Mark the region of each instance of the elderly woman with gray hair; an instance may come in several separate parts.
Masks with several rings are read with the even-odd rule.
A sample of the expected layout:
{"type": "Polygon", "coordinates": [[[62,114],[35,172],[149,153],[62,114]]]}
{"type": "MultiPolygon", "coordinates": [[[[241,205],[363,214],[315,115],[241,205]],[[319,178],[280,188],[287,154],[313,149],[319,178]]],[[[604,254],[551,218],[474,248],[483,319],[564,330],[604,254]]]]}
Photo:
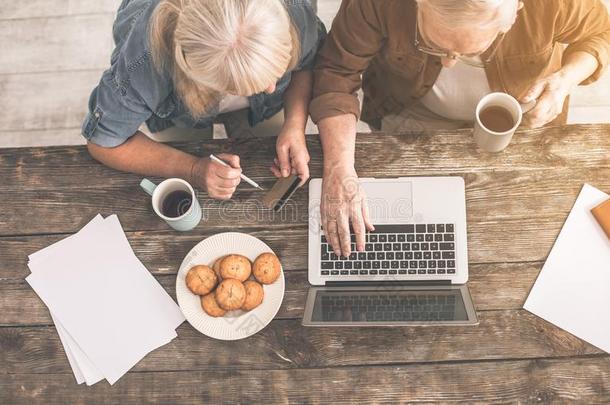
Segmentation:
{"type": "Polygon", "coordinates": [[[276,176],[287,177],[291,172],[299,175],[304,182],[309,176],[309,154],[304,140],[312,83],[312,71],[317,51],[327,32],[307,0],[122,0],[112,31],[116,46],[112,54],[110,68],[103,73],[89,100],[89,110],[81,129],[93,158],[114,169],[152,176],[184,178],[207,193],[211,198],[230,199],[240,181],[241,170],[239,156],[228,154],[219,156],[231,166],[226,167],[205,157],[195,156],[149,138],[140,128],[145,127],[152,132],[159,132],[170,127],[195,128],[208,128],[223,115],[236,111],[245,112],[252,127],[283,110],[285,118],[276,143],[277,158],[270,168],[276,176]]]}
{"type": "Polygon", "coordinates": [[[410,131],[456,128],[472,125],[476,105],[483,95],[493,91],[507,92],[522,102],[536,101],[535,107],[524,116],[524,124],[533,127],[566,121],[568,95],[576,85],[590,83],[599,78],[610,59],[610,20],[606,6],[597,0],[344,0],[325,44],[319,54],[314,74],[314,92],[309,112],[319,128],[324,154],[324,164],[321,215],[326,235],[336,254],[346,256],[353,250],[350,241],[350,222],[356,237],[356,250],[364,250],[366,229],[372,230],[362,189],[345,184],[358,184],[354,166],[356,123],[359,117],[376,129],[410,131]],[[356,93],[361,86],[364,92],[362,111],[356,93]]]}

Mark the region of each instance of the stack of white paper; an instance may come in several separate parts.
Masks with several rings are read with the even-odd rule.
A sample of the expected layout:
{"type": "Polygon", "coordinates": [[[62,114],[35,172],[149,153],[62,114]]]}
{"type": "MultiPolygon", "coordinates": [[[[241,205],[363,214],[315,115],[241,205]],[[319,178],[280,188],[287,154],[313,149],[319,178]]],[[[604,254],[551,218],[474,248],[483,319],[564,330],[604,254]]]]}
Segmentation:
{"type": "Polygon", "coordinates": [[[589,210],[608,199],[608,195],[590,185],[585,184],[554,245],[524,305],[525,309],[609,353],[610,350],[610,241],[589,210]]]}
{"type": "Polygon", "coordinates": [[[104,378],[112,385],[149,352],[169,342],[177,336],[176,329],[185,319],[177,305],[133,253],[116,215],[104,219],[99,214],[77,233],[29,256],[29,266],[31,273],[26,279],[48,307],[78,383],[94,384],[104,378]]]}

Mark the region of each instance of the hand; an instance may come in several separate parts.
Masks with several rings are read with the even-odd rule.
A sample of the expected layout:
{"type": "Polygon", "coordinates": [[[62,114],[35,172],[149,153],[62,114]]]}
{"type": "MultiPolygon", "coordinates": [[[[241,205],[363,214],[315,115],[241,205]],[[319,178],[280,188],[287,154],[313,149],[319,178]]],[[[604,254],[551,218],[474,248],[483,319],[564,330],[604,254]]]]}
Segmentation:
{"type": "Polygon", "coordinates": [[[374,226],[370,223],[365,193],[360,186],[357,174],[353,166],[340,166],[326,169],[323,177],[321,209],[321,220],[325,234],[335,254],[346,257],[350,255],[351,251],[350,221],[356,237],[356,249],[364,252],[365,244],[365,232],[374,230],[374,226]]]}
{"type": "Polygon", "coordinates": [[[521,99],[521,103],[526,103],[536,100],[536,104],[533,109],[526,113],[523,118],[523,124],[528,127],[533,128],[538,128],[552,121],[562,112],[565,99],[575,85],[569,80],[560,71],[538,81],[530,88],[525,97],[521,99]]]}
{"type": "Polygon", "coordinates": [[[295,174],[299,176],[301,180],[300,185],[303,185],[310,177],[308,164],[310,159],[306,144],[304,132],[300,129],[284,126],[277,140],[276,147],[277,156],[274,160],[274,163],[271,168],[272,173],[277,177],[286,177],[291,174],[295,174]]]}
{"type": "Polygon", "coordinates": [[[206,190],[211,198],[222,200],[227,200],[231,198],[241,180],[240,176],[242,172],[240,165],[240,160],[239,156],[230,154],[219,154],[218,157],[230,166],[224,166],[218,163],[211,161],[208,157],[204,158],[199,158],[195,163],[191,171],[191,181],[196,185],[206,190]]]}

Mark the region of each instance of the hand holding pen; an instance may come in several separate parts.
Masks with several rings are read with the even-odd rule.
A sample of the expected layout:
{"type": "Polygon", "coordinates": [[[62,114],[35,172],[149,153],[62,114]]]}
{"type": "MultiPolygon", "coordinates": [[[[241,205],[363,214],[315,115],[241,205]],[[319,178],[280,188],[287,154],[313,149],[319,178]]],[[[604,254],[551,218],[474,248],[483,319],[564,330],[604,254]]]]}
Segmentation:
{"type": "Polygon", "coordinates": [[[231,198],[242,179],[258,189],[263,190],[258,184],[242,174],[239,156],[231,154],[220,154],[217,156],[213,155],[203,158],[198,158],[192,167],[189,179],[192,184],[205,190],[211,198],[222,200],[227,200],[231,198]]]}
{"type": "Polygon", "coordinates": [[[224,164],[220,164],[214,160],[208,157],[204,157],[198,158],[192,165],[189,179],[193,185],[206,191],[210,198],[222,200],[227,200],[231,198],[241,181],[241,169],[239,156],[230,154],[219,154],[219,157],[223,160],[224,164]]]}
{"type": "MultiPolygon", "coordinates": [[[[240,173],[240,178],[259,190],[263,190],[264,192],[264,189],[254,181],[242,173],[240,173]]],[[[227,167],[231,166],[226,162],[211,154],[210,159],[215,162],[226,167],[227,167]]],[[[239,168],[239,159],[237,156],[237,162],[239,168]]],[[[235,156],[233,155],[226,155],[229,156],[235,156]]]]}

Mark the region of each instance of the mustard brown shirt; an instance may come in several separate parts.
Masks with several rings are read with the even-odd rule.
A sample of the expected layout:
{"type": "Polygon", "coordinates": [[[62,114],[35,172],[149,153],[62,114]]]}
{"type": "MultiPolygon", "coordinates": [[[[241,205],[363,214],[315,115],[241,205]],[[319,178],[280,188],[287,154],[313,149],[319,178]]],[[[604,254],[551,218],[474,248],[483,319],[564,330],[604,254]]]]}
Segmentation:
{"type": "MultiPolygon", "coordinates": [[[[378,129],[382,117],[398,113],[426,94],[434,84],[442,68],[440,58],[419,52],[414,46],[416,11],[416,0],[343,0],[328,37],[317,58],[313,97],[309,112],[316,123],[327,117],[351,113],[378,129]],[[356,93],[362,86],[364,94],[363,106],[361,115],[356,93]]],[[[573,52],[584,51],[594,56],[599,64],[598,69],[581,84],[588,84],[598,79],[610,62],[610,18],[607,9],[600,0],[524,0],[515,23],[505,35],[485,72],[492,91],[504,91],[520,99],[535,81],[560,70],[562,57],[573,52]]],[[[567,99],[562,113],[555,122],[566,122],[567,99]]]]}

